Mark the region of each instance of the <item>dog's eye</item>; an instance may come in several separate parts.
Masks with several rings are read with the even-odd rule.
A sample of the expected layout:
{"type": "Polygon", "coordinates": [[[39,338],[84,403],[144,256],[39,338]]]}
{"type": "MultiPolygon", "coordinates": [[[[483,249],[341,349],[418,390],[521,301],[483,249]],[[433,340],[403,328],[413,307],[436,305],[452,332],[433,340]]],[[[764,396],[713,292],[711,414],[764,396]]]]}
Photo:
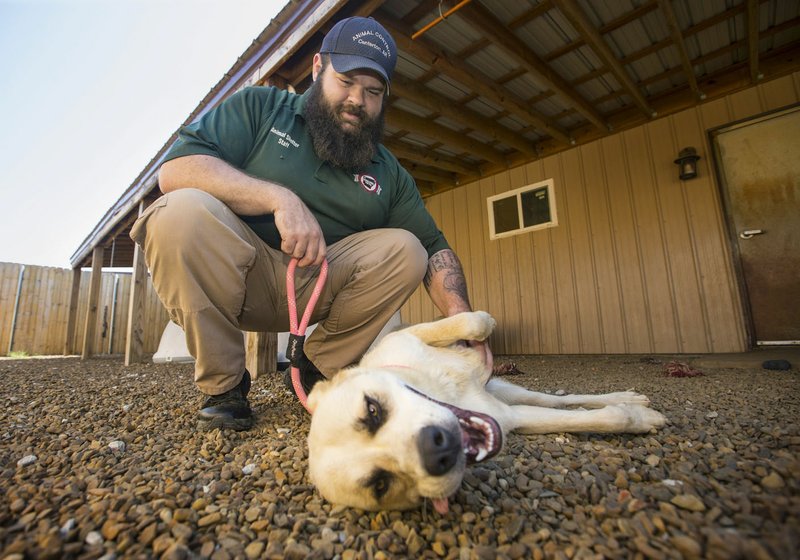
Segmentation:
{"type": "Polygon", "coordinates": [[[380,428],[384,421],[383,409],[380,403],[375,399],[369,396],[365,395],[365,404],[366,414],[362,421],[372,435],[380,428]]]}
{"type": "Polygon", "coordinates": [[[388,491],[392,482],[393,476],[390,472],[380,469],[378,469],[372,473],[367,483],[368,487],[371,488],[374,497],[378,502],[388,491]]]}

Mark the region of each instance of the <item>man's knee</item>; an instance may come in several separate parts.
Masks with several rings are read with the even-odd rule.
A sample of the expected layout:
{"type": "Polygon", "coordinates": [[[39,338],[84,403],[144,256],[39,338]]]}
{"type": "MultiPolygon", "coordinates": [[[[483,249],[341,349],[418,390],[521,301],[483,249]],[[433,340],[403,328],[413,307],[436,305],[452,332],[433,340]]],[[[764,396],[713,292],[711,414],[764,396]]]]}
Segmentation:
{"type": "Polygon", "coordinates": [[[177,246],[184,246],[201,240],[204,231],[209,231],[209,223],[227,220],[232,213],[221,201],[209,194],[198,189],[187,188],[170,192],[153,204],[160,205],[147,220],[147,236],[159,238],[177,246]]]}
{"type": "Polygon", "coordinates": [[[386,229],[387,245],[390,249],[393,255],[402,263],[399,272],[406,275],[407,282],[414,284],[419,284],[422,280],[427,270],[428,257],[426,251],[417,237],[407,230],[399,229],[386,229]]]}

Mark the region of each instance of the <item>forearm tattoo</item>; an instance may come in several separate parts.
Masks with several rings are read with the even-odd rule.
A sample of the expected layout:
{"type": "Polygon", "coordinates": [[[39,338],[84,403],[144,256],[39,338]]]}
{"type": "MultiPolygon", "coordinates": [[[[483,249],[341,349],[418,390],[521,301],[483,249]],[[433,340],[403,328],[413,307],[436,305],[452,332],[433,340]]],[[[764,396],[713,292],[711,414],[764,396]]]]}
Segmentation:
{"type": "Polygon", "coordinates": [[[431,285],[435,276],[442,275],[442,285],[444,289],[460,298],[468,305],[469,303],[466,281],[460,261],[454,252],[450,250],[443,250],[434,254],[428,261],[428,268],[423,281],[426,289],[430,291],[431,285]]]}

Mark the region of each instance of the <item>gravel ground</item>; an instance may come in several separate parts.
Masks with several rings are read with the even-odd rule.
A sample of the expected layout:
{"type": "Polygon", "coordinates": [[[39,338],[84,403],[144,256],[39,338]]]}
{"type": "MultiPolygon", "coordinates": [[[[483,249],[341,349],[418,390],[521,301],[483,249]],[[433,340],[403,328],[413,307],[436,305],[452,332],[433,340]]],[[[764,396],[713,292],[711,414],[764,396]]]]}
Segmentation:
{"type": "Polygon", "coordinates": [[[201,399],[192,386],[190,365],[122,365],[120,360],[37,359],[0,360],[0,558],[344,558],[546,558],[563,559],[604,558],[797,558],[800,541],[800,395],[797,371],[707,368],[700,377],[665,377],[666,358],[629,356],[528,357],[497,357],[514,361],[522,372],[508,379],[542,391],[595,392],[635,389],[648,395],[669,420],[665,429],[647,435],[581,435],[509,436],[504,454],[470,469],[446,516],[435,513],[429,505],[416,511],[369,513],[329,505],[312,489],[305,475],[308,417],[276,377],[257,379],[250,395],[259,421],[252,432],[196,432],[193,417],[201,399]]]}

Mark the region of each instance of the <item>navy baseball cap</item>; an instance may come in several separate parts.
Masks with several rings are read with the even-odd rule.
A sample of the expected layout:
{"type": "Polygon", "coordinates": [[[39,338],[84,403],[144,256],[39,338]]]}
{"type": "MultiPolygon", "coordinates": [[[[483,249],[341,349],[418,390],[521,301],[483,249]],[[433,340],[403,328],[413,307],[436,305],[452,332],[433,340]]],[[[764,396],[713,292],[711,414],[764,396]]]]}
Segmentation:
{"type": "Polygon", "coordinates": [[[388,90],[391,79],[397,60],[396,44],[388,31],[373,18],[357,17],[350,17],[340,21],[328,32],[323,40],[320,52],[329,55],[333,67],[337,72],[344,73],[359,69],[368,69],[377,72],[383,79],[388,90]]]}

